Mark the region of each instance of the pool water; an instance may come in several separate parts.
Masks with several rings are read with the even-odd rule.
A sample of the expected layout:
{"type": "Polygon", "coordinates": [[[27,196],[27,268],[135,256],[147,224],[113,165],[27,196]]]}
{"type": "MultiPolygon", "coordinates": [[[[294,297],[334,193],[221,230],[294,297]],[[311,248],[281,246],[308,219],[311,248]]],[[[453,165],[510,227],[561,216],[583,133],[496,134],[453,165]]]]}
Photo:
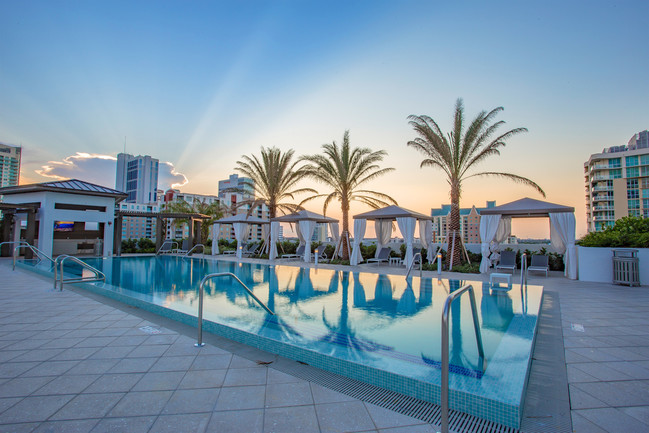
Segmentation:
{"type": "MultiPolygon", "coordinates": [[[[226,336],[329,370],[433,402],[439,402],[441,347],[441,316],[444,302],[449,293],[471,282],[475,291],[487,367],[483,372],[479,360],[468,295],[460,298],[452,306],[450,319],[451,407],[507,425],[518,428],[542,294],[542,287],[513,285],[509,290],[490,287],[488,283],[413,277],[407,281],[404,276],[374,274],[280,265],[270,265],[162,256],[83,259],[107,275],[107,281],[93,286],[177,312],[197,316],[199,282],[207,273],[232,272],[277,314],[270,316],[230,277],[210,280],[205,287],[204,320],[238,331],[226,336]]],[[[79,273],[80,269],[71,264],[66,272],[79,273]]]]}

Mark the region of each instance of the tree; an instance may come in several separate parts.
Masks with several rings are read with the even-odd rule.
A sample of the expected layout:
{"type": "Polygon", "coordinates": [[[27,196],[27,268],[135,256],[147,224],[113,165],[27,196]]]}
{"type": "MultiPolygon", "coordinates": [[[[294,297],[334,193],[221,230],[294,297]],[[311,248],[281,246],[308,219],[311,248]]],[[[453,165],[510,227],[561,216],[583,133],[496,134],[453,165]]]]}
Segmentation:
{"type": "MultiPolygon", "coordinates": [[[[195,198],[192,203],[182,200],[173,201],[165,204],[163,212],[182,213],[197,213],[209,216],[211,219],[203,220],[201,226],[201,237],[203,242],[207,241],[209,234],[209,229],[214,222],[223,217],[224,213],[228,210],[227,206],[223,205],[216,201],[209,204],[205,201],[195,198]]],[[[189,223],[189,219],[176,219],[174,225],[178,223],[184,224],[189,223]]]]}
{"type": "Polygon", "coordinates": [[[349,141],[349,130],[344,133],[342,144],[339,146],[335,141],[330,144],[322,144],[322,154],[305,156],[301,159],[309,162],[305,169],[308,176],[332,188],[333,192],[326,194],[320,194],[309,198],[303,202],[320,197],[324,197],[323,213],[325,214],[330,203],[335,200],[340,201],[341,205],[343,224],[342,230],[343,260],[349,260],[348,246],[349,238],[349,210],[351,201],[359,201],[375,209],[392,204],[397,204],[395,200],[386,194],[360,188],[368,182],[395,169],[392,168],[380,168],[379,164],[387,154],[384,150],[374,151],[368,148],[351,148],[349,141]]]}
{"type": "MultiPolygon", "coordinates": [[[[456,102],[453,129],[450,133],[444,134],[432,117],[412,115],[408,116],[409,122],[419,137],[407,143],[425,156],[420,165],[421,168],[430,166],[439,168],[446,174],[450,189],[451,208],[448,226],[448,231],[459,233],[460,227],[460,202],[463,181],[471,177],[486,176],[503,177],[534,188],[545,198],[545,192],[533,181],[524,177],[509,173],[488,171],[469,174],[469,171],[489,157],[500,154],[500,149],[506,145],[506,141],[513,136],[527,131],[527,128],[516,128],[497,135],[497,131],[505,122],[501,120],[494,123],[493,121],[497,114],[503,111],[503,107],[498,107],[488,112],[482,110],[469,125],[465,125],[463,100],[459,98],[456,102]]],[[[454,253],[452,257],[453,263],[461,264],[463,260],[461,237],[457,237],[454,253]]],[[[447,254],[447,264],[451,259],[451,255],[447,254]]]]}
{"type": "Polygon", "coordinates": [[[296,195],[302,193],[318,193],[312,188],[302,188],[294,189],[297,183],[305,177],[304,167],[298,167],[299,161],[292,162],[294,151],[290,150],[284,153],[276,147],[268,148],[261,147],[261,159],[254,155],[248,156],[244,155],[241,161],[237,161],[236,170],[252,180],[252,183],[246,184],[247,187],[254,188],[255,198],[243,201],[237,205],[250,205],[250,213],[255,208],[264,204],[268,206],[270,219],[276,217],[278,211],[285,213],[296,212],[302,208],[298,204],[284,202],[288,199],[294,200],[296,195]]]}

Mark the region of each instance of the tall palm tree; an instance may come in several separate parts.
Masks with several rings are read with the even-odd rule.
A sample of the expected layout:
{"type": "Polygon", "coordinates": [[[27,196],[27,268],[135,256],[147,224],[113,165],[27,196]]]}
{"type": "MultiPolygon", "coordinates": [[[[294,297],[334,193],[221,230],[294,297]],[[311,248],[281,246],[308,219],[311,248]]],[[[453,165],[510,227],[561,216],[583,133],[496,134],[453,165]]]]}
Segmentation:
{"type": "MultiPolygon", "coordinates": [[[[541,187],[531,180],[521,176],[509,173],[488,171],[469,174],[469,170],[475,167],[489,157],[500,154],[500,148],[506,146],[506,140],[520,133],[527,132],[527,128],[515,128],[503,133],[496,132],[505,122],[501,120],[493,123],[495,117],[504,107],[498,107],[490,111],[481,111],[469,125],[465,125],[463,100],[460,98],[456,100],[453,131],[445,135],[434,120],[428,116],[408,115],[409,122],[419,137],[407,143],[425,156],[420,165],[421,168],[429,166],[440,168],[446,175],[450,187],[451,209],[448,230],[459,234],[460,226],[460,202],[463,181],[471,177],[486,176],[503,177],[534,188],[545,198],[545,194],[541,187]]],[[[452,261],[458,264],[462,262],[462,249],[461,236],[456,241],[452,261]]],[[[451,259],[451,254],[447,254],[447,264],[451,259]]]]}
{"type": "Polygon", "coordinates": [[[335,141],[330,144],[322,144],[322,154],[304,156],[302,159],[310,163],[304,168],[308,176],[332,188],[333,192],[326,194],[321,194],[308,198],[302,202],[321,197],[325,197],[323,212],[325,214],[330,203],[334,200],[340,201],[343,215],[342,239],[343,259],[349,260],[349,214],[350,202],[359,201],[375,209],[392,204],[397,204],[395,200],[388,195],[378,192],[359,188],[368,182],[395,169],[392,168],[380,168],[378,164],[387,154],[384,150],[374,151],[368,148],[351,148],[349,141],[349,130],[344,133],[342,144],[339,146],[335,141]]]}
{"type": "MultiPolygon", "coordinates": [[[[163,212],[183,213],[199,213],[205,215],[210,216],[210,219],[202,221],[201,228],[201,240],[206,241],[209,235],[209,229],[215,221],[223,217],[224,213],[228,211],[227,207],[216,201],[209,204],[205,201],[195,198],[192,203],[182,200],[172,201],[165,204],[164,207],[163,212]]],[[[182,224],[189,223],[189,219],[178,219],[173,222],[174,225],[180,223],[182,224]]]]}
{"type": "Polygon", "coordinates": [[[269,215],[271,219],[277,216],[278,211],[283,213],[299,211],[301,208],[298,204],[284,202],[288,199],[294,200],[294,195],[302,193],[318,193],[312,188],[302,188],[294,189],[297,183],[304,178],[306,173],[303,167],[298,167],[299,161],[291,162],[295,151],[291,150],[284,153],[276,147],[268,148],[261,147],[261,159],[254,155],[249,156],[243,155],[241,161],[237,161],[236,170],[252,180],[252,184],[246,184],[247,187],[254,188],[255,198],[241,202],[240,205],[250,204],[250,211],[259,206],[266,204],[269,210],[269,215]]]}

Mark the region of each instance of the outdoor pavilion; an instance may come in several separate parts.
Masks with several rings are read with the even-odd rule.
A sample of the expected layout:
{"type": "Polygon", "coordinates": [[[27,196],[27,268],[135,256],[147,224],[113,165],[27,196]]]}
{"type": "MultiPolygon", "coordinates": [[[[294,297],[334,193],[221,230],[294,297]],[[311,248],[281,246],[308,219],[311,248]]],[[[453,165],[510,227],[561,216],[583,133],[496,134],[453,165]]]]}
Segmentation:
{"type": "Polygon", "coordinates": [[[565,275],[571,279],[577,279],[576,249],[575,245],[576,233],[575,208],[571,207],[528,198],[524,198],[515,201],[481,211],[480,229],[482,260],[480,266],[480,272],[484,274],[488,271],[500,248],[500,244],[511,234],[511,218],[531,218],[548,217],[550,221],[551,244],[559,253],[564,253],[565,275]]]}
{"type": "Polygon", "coordinates": [[[352,253],[350,259],[350,264],[356,266],[362,261],[360,250],[360,245],[363,239],[366,227],[366,221],[370,220],[374,221],[377,240],[377,255],[382,247],[386,246],[389,242],[392,234],[392,225],[395,220],[404,239],[406,246],[405,264],[408,269],[413,260],[413,247],[415,228],[417,221],[419,221],[420,239],[423,247],[428,249],[428,258],[431,262],[432,252],[432,248],[428,248],[432,243],[432,217],[394,205],[361,214],[353,216],[354,222],[354,241],[352,253]]]}
{"type": "Polygon", "coordinates": [[[218,219],[212,226],[212,255],[219,254],[218,245],[218,234],[220,229],[220,225],[225,224],[230,224],[233,226],[238,247],[236,254],[238,258],[242,258],[242,248],[243,244],[248,238],[250,231],[250,225],[262,225],[262,236],[265,241],[268,237],[267,226],[271,221],[243,213],[218,219]]]}
{"type": "Polygon", "coordinates": [[[278,238],[280,222],[297,224],[297,232],[299,241],[299,245],[304,245],[305,249],[303,258],[305,262],[310,262],[311,258],[311,240],[317,223],[328,223],[332,234],[332,238],[336,246],[333,257],[335,257],[339,249],[340,239],[338,220],[306,210],[300,211],[271,219],[270,236],[270,246],[269,259],[272,260],[276,258],[278,254],[276,245],[278,238]]]}

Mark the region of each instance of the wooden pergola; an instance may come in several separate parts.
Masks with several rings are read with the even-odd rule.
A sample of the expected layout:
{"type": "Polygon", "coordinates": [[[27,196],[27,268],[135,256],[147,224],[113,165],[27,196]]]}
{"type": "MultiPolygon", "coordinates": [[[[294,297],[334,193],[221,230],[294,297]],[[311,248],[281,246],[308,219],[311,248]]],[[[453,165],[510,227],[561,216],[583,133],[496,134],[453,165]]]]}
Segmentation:
{"type": "MultiPolygon", "coordinates": [[[[27,222],[25,239],[30,245],[34,245],[36,229],[36,213],[40,207],[39,203],[12,204],[10,203],[0,203],[0,211],[2,211],[3,231],[0,239],[3,241],[9,241],[13,239],[12,234],[12,226],[14,222],[14,215],[17,213],[27,213],[27,222]]],[[[11,255],[11,245],[4,245],[0,252],[0,256],[7,256],[11,255]]],[[[33,256],[33,251],[27,248],[25,252],[25,257],[30,260],[33,256]]]]}

